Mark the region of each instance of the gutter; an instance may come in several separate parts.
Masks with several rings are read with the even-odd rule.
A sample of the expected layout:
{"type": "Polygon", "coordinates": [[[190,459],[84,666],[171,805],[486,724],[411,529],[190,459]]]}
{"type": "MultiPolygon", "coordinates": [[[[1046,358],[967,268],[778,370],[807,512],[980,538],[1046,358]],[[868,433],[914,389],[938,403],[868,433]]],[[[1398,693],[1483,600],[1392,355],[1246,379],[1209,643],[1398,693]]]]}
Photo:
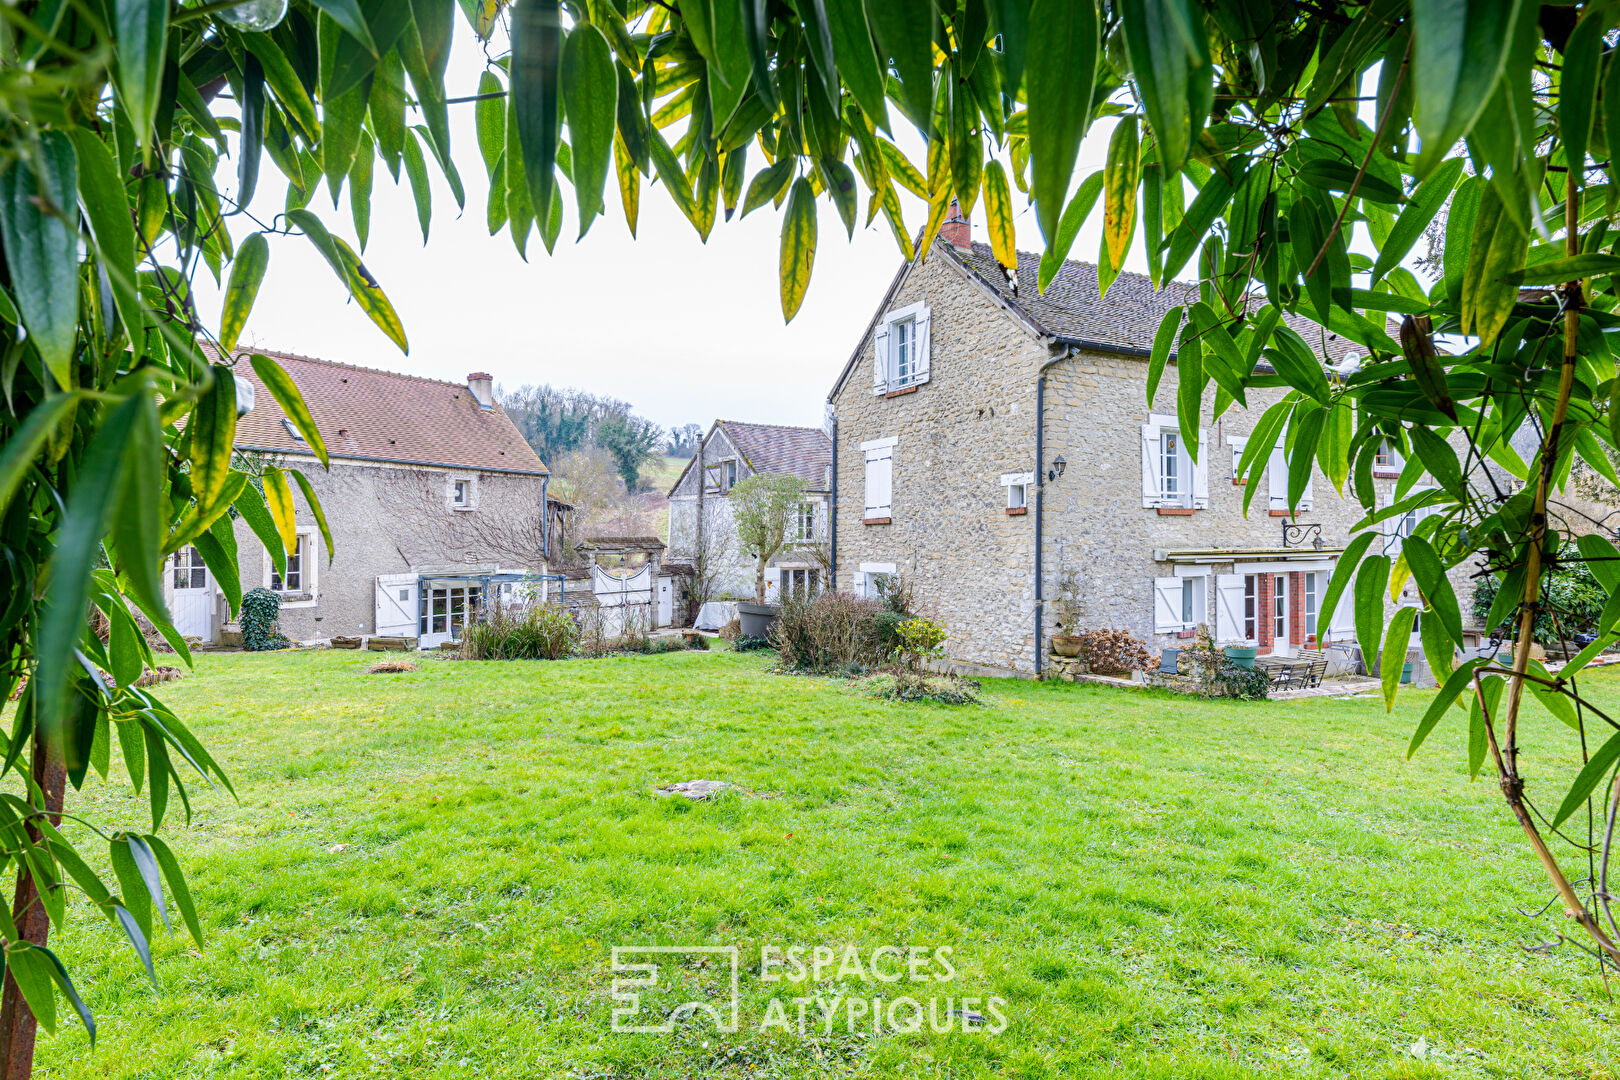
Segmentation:
{"type": "MultiPolygon", "coordinates": [[[[356,461],[383,464],[402,465],[514,475],[546,477],[550,475],[548,469],[530,470],[494,467],[490,466],[367,456],[352,454],[329,454],[329,461],[356,461]]],[[[311,450],[237,445],[232,449],[274,454],[315,457],[311,450]]]]}

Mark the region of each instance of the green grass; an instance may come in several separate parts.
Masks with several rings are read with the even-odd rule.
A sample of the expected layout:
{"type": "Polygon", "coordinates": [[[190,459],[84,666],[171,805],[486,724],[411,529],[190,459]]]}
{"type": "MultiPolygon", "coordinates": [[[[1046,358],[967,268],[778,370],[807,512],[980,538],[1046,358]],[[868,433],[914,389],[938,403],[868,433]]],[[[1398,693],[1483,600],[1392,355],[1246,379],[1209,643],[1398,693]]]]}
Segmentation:
{"type": "MultiPolygon", "coordinates": [[[[1448,723],[1410,764],[1403,751],[1423,695],[1387,715],[1375,700],[1219,705],[1083,686],[987,682],[989,706],[952,708],[873,702],[834,682],[768,675],[769,654],[688,654],[547,664],[426,662],[417,673],[365,676],[367,654],[204,655],[195,675],[162,691],[230,770],[242,799],[197,792],[195,825],[167,830],[203,908],[208,948],[161,934],[154,994],[127,945],[79,908],[60,948],[102,1025],[96,1050],[74,1029],[41,1043],[42,1077],[832,1077],[1615,1076],[1616,1006],[1579,952],[1524,953],[1556,928],[1521,917],[1549,894],[1491,783],[1467,781],[1463,725],[1448,723]],[[759,1031],[770,996],[811,992],[757,976],[764,945],[950,946],[957,977],[947,984],[819,983],[823,998],[836,994],[1005,999],[1003,1034],[822,1032],[759,1031]],[[742,1031],[724,1035],[695,1020],[669,1036],[611,1034],[610,947],[653,943],[739,945],[744,959],[742,1031]],[[694,778],[728,779],[751,792],[700,805],[653,795],[657,785],[694,778]]],[[[93,782],[73,802],[99,820],[140,826],[127,784],[93,782]]],[[[701,995],[718,974],[693,962],[665,975],[701,995]]],[[[1531,735],[1571,745],[1551,721],[1533,720],[1531,735]]]]}

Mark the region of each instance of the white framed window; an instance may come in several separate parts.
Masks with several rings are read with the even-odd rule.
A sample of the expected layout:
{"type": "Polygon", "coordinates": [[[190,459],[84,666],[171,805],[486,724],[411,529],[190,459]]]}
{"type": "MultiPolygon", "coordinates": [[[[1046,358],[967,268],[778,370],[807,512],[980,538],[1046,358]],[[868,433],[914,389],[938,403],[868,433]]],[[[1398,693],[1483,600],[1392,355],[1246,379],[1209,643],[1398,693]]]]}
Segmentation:
{"type": "Polygon", "coordinates": [[[477,504],[477,490],[476,477],[470,474],[451,474],[447,479],[447,502],[451,509],[461,511],[474,510],[477,504]]]}
{"type": "Polygon", "coordinates": [[[1007,490],[1006,509],[1011,510],[1025,510],[1028,505],[1029,488],[1034,484],[1034,473],[1003,474],[999,481],[1007,490]]]}
{"type": "Polygon", "coordinates": [[[795,539],[800,542],[812,542],[816,536],[816,512],[815,503],[806,501],[800,504],[797,510],[795,522],[795,539]]]}
{"type": "Polygon", "coordinates": [[[1191,631],[1201,623],[1207,622],[1207,602],[1209,578],[1206,572],[1157,578],[1154,581],[1154,632],[1162,634],[1182,633],[1191,631]]]}
{"type": "Polygon", "coordinates": [[[1389,439],[1380,441],[1373,460],[1372,472],[1375,477],[1392,477],[1399,476],[1405,465],[1405,461],[1389,439]]]}
{"type": "Polygon", "coordinates": [[[882,395],[922,384],[930,379],[931,319],[929,306],[919,302],[888,312],[874,330],[873,392],[882,395]]]}
{"type": "Polygon", "coordinates": [[[1253,642],[1258,641],[1259,609],[1259,576],[1251,574],[1243,576],[1243,601],[1241,631],[1243,640],[1253,642]]]}
{"type": "Polygon", "coordinates": [[[1282,643],[1289,642],[1288,622],[1290,597],[1289,594],[1290,576],[1285,573],[1274,574],[1273,619],[1273,640],[1282,643]]]}
{"type": "Polygon", "coordinates": [[[172,576],[173,587],[178,590],[206,588],[208,583],[207,570],[199,550],[194,546],[188,545],[175,553],[173,557],[172,576]]]}
{"type": "Polygon", "coordinates": [[[1142,428],[1143,507],[1203,509],[1209,505],[1206,462],[1208,457],[1207,430],[1200,428],[1200,445],[1204,447],[1203,460],[1194,462],[1186,446],[1176,416],[1153,414],[1142,428]]]}
{"type": "Polygon", "coordinates": [[[1302,576],[1303,588],[1303,600],[1304,630],[1307,637],[1316,636],[1318,632],[1318,619],[1321,594],[1325,586],[1324,575],[1319,572],[1307,572],[1302,576]]]}
{"type": "Polygon", "coordinates": [[[876,599],[881,597],[890,580],[898,576],[897,566],[893,563],[860,563],[860,569],[853,577],[853,590],[856,596],[876,599]]]}
{"type": "MultiPolygon", "coordinates": [[[[1288,492],[1289,468],[1285,453],[1286,433],[1278,442],[1271,455],[1267,467],[1269,504],[1272,511],[1289,511],[1288,492]]],[[[1297,506],[1297,511],[1308,511],[1312,509],[1314,501],[1312,480],[1308,479],[1297,506]]]]}
{"type": "Polygon", "coordinates": [[[869,520],[889,519],[892,515],[893,475],[893,456],[898,437],[890,437],[860,444],[865,455],[865,502],[864,519],[869,520]]]}
{"type": "Polygon", "coordinates": [[[781,572],[781,587],[785,595],[808,599],[820,593],[820,570],[815,567],[782,567],[781,572]]]}
{"type": "Polygon", "coordinates": [[[264,587],[284,596],[282,607],[309,606],[314,604],[318,573],[318,534],[312,529],[300,528],[293,548],[286,552],[286,575],[277,574],[267,551],[264,555],[264,587]]]}

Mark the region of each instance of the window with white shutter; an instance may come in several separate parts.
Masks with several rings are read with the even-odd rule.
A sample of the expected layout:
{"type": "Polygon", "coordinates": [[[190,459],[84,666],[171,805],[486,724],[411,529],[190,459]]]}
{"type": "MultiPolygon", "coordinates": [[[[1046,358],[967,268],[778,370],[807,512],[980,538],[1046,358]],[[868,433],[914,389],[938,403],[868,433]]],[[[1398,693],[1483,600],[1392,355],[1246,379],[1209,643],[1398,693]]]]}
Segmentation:
{"type": "Polygon", "coordinates": [[[1193,630],[1198,624],[1207,621],[1206,611],[1208,575],[1163,577],[1154,579],[1154,634],[1175,634],[1193,630]]]}
{"type": "MultiPolygon", "coordinates": [[[[1186,447],[1176,417],[1154,414],[1142,428],[1143,480],[1143,507],[1208,508],[1207,449],[1198,462],[1194,462],[1186,447]]],[[[1207,444],[1207,431],[1200,428],[1200,445],[1207,444]]]]}
{"type": "Polygon", "coordinates": [[[1216,638],[1218,644],[1252,640],[1252,616],[1246,617],[1247,586],[1253,582],[1253,576],[1232,574],[1216,576],[1216,638]]]}
{"type": "Polygon", "coordinates": [[[869,521],[889,519],[892,515],[893,473],[893,454],[897,440],[893,437],[862,444],[865,455],[865,501],[864,518],[869,521]]]}
{"type": "MultiPolygon", "coordinates": [[[[1270,509],[1274,511],[1288,511],[1288,489],[1289,469],[1284,449],[1286,437],[1280,438],[1270,457],[1267,467],[1270,509]]],[[[1313,487],[1312,480],[1308,479],[1297,506],[1297,511],[1310,511],[1313,505],[1313,487]]]]}
{"type": "Polygon", "coordinates": [[[919,302],[888,312],[874,331],[874,368],[873,389],[875,394],[885,394],[919,385],[929,380],[931,343],[931,314],[928,305],[919,302]]]}

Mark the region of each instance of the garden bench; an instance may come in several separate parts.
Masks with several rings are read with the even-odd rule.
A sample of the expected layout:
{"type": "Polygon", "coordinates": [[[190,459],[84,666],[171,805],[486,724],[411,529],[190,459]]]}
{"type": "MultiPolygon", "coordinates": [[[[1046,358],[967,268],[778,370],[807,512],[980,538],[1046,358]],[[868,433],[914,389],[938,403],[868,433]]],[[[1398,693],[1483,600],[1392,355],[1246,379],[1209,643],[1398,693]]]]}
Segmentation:
{"type": "Polygon", "coordinates": [[[1309,660],[1301,659],[1281,662],[1271,666],[1271,682],[1274,689],[1281,690],[1298,690],[1318,687],[1327,670],[1328,662],[1324,656],[1309,660]]]}

